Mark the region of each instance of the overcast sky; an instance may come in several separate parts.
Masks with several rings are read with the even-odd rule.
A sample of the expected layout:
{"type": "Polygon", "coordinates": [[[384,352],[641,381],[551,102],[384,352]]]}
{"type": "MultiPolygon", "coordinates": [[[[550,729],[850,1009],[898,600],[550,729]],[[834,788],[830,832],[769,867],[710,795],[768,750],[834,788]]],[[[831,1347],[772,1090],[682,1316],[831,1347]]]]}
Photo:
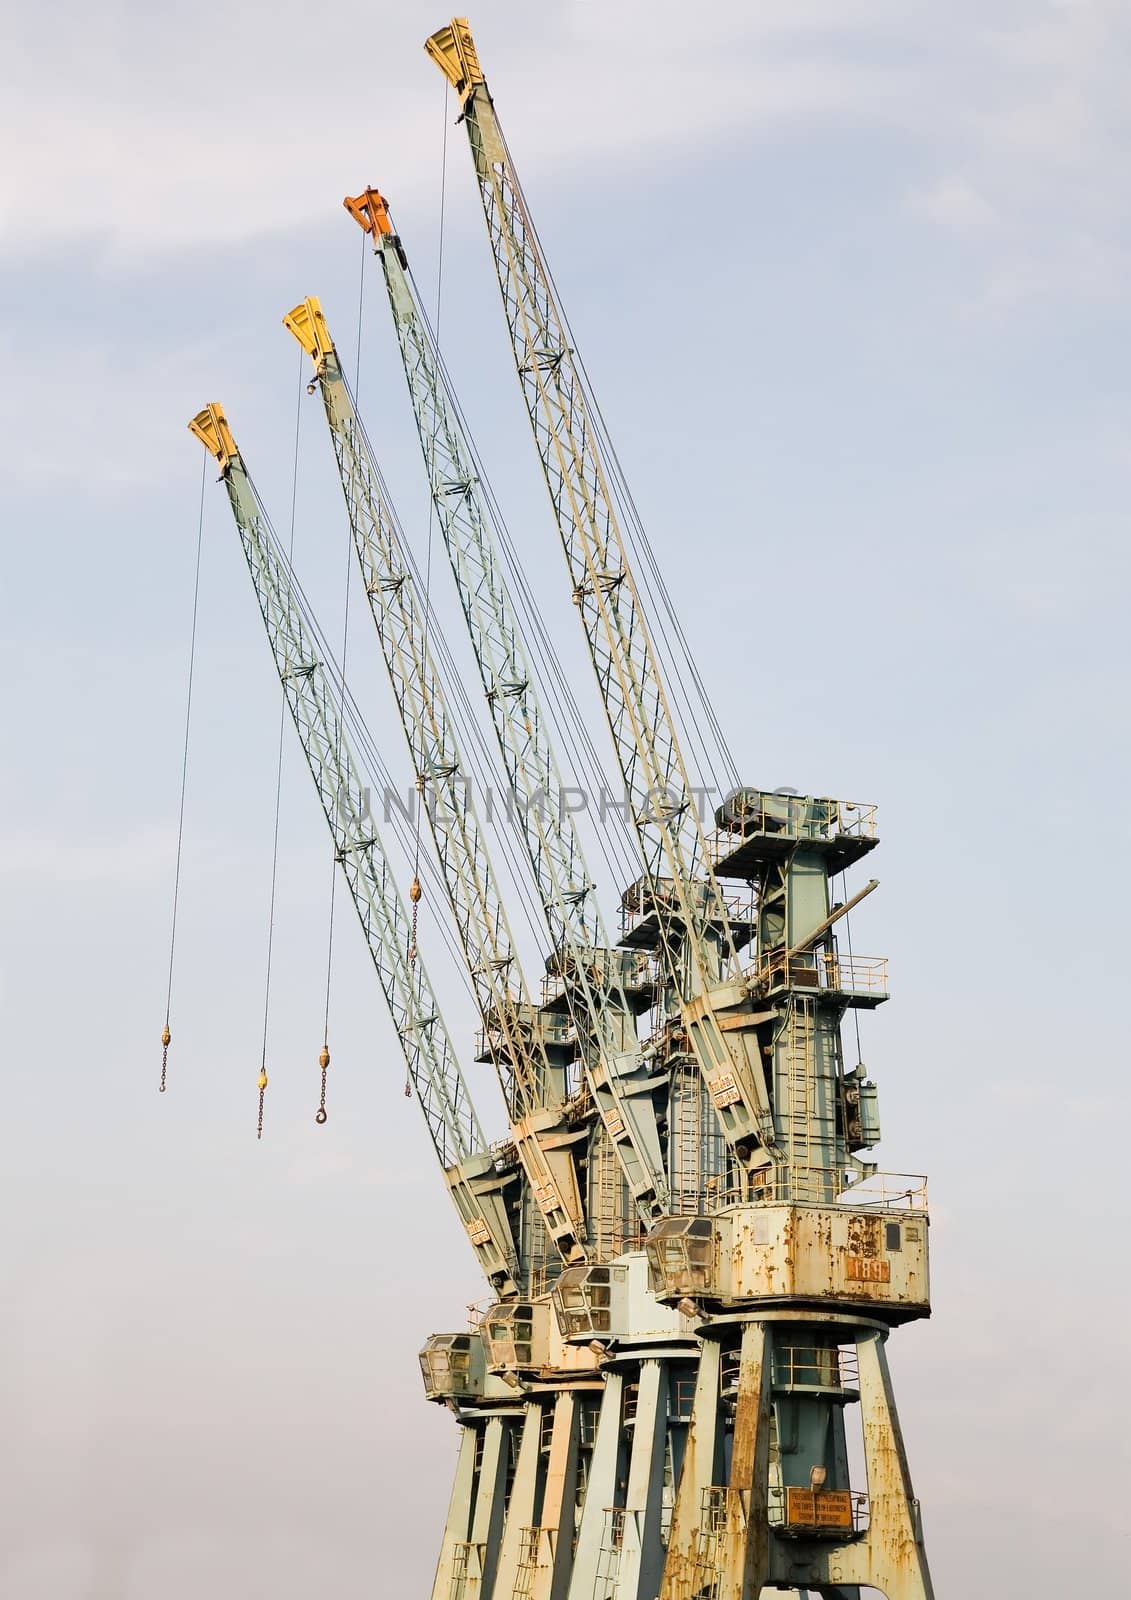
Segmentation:
{"type": "MultiPolygon", "coordinates": [[[[939,1594],[1043,1599],[1122,1591],[1128,1561],[1127,1314],[1126,1090],[1128,313],[1131,15],[1114,0],[796,0],[482,3],[472,20],[489,81],[602,405],[740,769],[750,782],[878,802],[882,842],[856,948],[891,956],[892,1002],[864,1022],[863,1055],[880,1084],[886,1168],[931,1174],[935,1318],[894,1335],[890,1354],[939,1594]]],[[[7,20],[0,116],[5,745],[2,760],[3,1265],[0,1592],[14,1600],[293,1600],[427,1594],[454,1457],[455,1425],[422,1402],[415,1353],[427,1333],[457,1327],[482,1289],[433,1165],[356,925],[339,917],[332,992],[330,1122],[314,1127],[327,937],[329,842],[289,730],[284,771],[266,1134],[255,1144],[279,692],[224,495],[207,472],[199,640],[168,1095],[157,1096],[202,451],[184,427],[203,402],[221,400],[279,528],[288,524],[299,353],[279,321],[299,298],[318,293],[343,350],[355,349],[363,249],[340,198],[374,182],[388,195],[420,280],[434,289],[444,193],[443,343],[534,587],[575,681],[588,694],[567,587],[513,379],[462,128],[421,43],[446,17],[412,3],[239,4],[219,10],[48,0],[7,20]]],[[[365,275],[360,398],[412,537],[426,525],[426,494],[377,272],[365,275]]],[[[302,410],[295,561],[331,632],[340,626],[346,530],[314,400],[302,410]]],[[[355,611],[349,670],[388,761],[407,767],[371,636],[355,611]]],[[[472,1018],[451,974],[444,995],[462,1042],[472,1018]]]]}

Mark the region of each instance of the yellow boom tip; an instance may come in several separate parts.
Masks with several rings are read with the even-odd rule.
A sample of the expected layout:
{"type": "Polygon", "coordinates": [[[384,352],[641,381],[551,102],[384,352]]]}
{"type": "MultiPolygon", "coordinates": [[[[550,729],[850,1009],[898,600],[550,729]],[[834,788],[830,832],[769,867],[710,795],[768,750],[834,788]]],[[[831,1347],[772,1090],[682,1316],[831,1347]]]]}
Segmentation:
{"type": "Polygon", "coordinates": [[[315,297],[308,297],[283,317],[283,324],[296,339],[311,358],[316,367],[333,352],[333,346],[319,300],[315,297]]]}
{"type": "Polygon", "coordinates": [[[220,404],[212,403],[199,412],[188,424],[189,429],[202,443],[218,462],[222,470],[226,469],[229,463],[238,453],[230,428],[220,404]]]}
{"type": "Polygon", "coordinates": [[[466,101],[476,86],[485,82],[474,41],[466,18],[455,17],[449,25],[429,37],[424,46],[426,53],[439,67],[460,95],[461,103],[466,101]]]}

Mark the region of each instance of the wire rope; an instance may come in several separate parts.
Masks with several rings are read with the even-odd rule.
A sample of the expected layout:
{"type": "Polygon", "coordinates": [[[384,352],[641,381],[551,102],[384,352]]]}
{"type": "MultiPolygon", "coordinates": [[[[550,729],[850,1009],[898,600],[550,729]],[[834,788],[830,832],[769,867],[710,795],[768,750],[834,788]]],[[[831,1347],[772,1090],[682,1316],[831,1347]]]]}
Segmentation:
{"type": "Polygon", "coordinates": [[[630,543],[643,559],[643,587],[669,620],[670,632],[662,629],[654,643],[658,655],[667,660],[673,697],[681,701],[686,715],[679,718],[684,724],[684,736],[706,757],[705,766],[718,783],[707,742],[694,711],[691,694],[683,679],[682,665],[693,683],[705,722],[715,742],[722,769],[737,784],[737,771],[722,733],[720,725],[688,643],[626,479],[574,336],[512,159],[508,159],[524,228],[528,231],[541,260],[568,345],[576,363],[584,398],[592,411],[598,438],[608,458],[612,482],[619,491],[620,509],[625,518],[630,543]]]}
{"type": "Polygon", "coordinates": [[[207,456],[202,464],[198,521],[194,570],[192,612],[184,726],[183,748],[169,953],[165,1018],[161,1037],[162,1051],[159,1092],[166,1093],[168,1052],[172,1037],[170,1023],[180,884],[182,863],[185,808],[198,616],[207,456]]]}
{"type": "MultiPolygon", "coordinates": [[[[269,1027],[278,867],[278,858],[285,728],[287,709],[285,693],[281,698],[278,730],[272,851],[262,1041],[261,1064],[257,1082],[258,1093],[257,1140],[262,1140],[268,1074],[266,1067],[269,1027]]],[[[293,450],[288,559],[292,563],[295,537],[303,372],[300,360],[298,372],[298,396],[296,408],[293,450]]]]}
{"type": "MultiPolygon", "coordinates": [[[[342,671],[333,649],[282,543],[270,522],[261,498],[249,477],[262,519],[264,537],[287,579],[287,585],[306,628],[319,649],[322,667],[332,692],[344,708],[344,724],[358,755],[363,758],[374,778],[380,782],[384,795],[391,796],[396,792],[391,774],[342,671]]],[[[397,806],[385,805],[383,819],[407,861],[411,864],[413,835],[408,816],[397,806]]],[[[436,925],[469,995],[474,996],[454,930],[449,927],[446,919],[438,919],[436,925]]],[[[439,865],[424,857],[421,870],[435,886],[441,883],[439,865]]]]}

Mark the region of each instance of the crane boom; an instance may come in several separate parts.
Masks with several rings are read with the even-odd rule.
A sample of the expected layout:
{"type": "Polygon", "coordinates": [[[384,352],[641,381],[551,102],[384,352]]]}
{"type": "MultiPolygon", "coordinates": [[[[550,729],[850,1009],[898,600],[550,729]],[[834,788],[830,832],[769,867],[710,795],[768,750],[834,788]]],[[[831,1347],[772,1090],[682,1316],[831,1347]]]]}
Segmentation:
{"type": "Polygon", "coordinates": [[[679,989],[688,1036],[730,1146],[743,1166],[760,1169],[779,1155],[774,1119],[751,1018],[753,1006],[730,926],[727,906],[711,864],[699,810],[633,574],[600,444],[600,423],[568,333],[465,18],[457,18],[427,41],[425,48],[459,94],[518,375],[627,795],[644,871],[643,890],[656,916],[665,963],[679,989]]]}
{"type": "Polygon", "coordinates": [[[483,1024],[487,1055],[511,1071],[511,1133],[545,1226],[565,1262],[585,1261],[585,1218],[573,1150],[583,1134],[567,1126],[565,1062],[547,1048],[545,1021],[530,1000],[488,852],[467,792],[464,767],[429,644],[425,602],[419,600],[391,499],[360,421],[318,300],[308,297],[283,320],[314,362],[365,588],[415,768],[415,777],[439,859],[483,1024]]]}
{"type": "Polygon", "coordinates": [[[648,1222],[668,1209],[668,1187],[653,1095],[656,1081],[641,1058],[633,1008],[625,991],[625,977],[647,964],[641,954],[611,949],[576,827],[561,798],[565,793],[530,664],[526,656],[471,445],[433,334],[408,272],[404,252],[382,196],[372,188],[344,205],[372,237],[379,257],[435,507],[507,776],[519,801],[518,818],[572,1014],[582,1042],[590,1088],[642,1219],[648,1222]]]}
{"type": "Polygon", "coordinates": [[[284,693],[334,843],[335,855],[350,891],[428,1130],[454,1202],[487,1279],[506,1295],[518,1294],[521,1276],[504,1194],[506,1182],[486,1141],[423,961],[408,958],[411,922],[381,840],[367,814],[362,781],[341,723],[335,693],[283,558],[220,406],[208,405],[188,426],[218,461],[284,693]]]}

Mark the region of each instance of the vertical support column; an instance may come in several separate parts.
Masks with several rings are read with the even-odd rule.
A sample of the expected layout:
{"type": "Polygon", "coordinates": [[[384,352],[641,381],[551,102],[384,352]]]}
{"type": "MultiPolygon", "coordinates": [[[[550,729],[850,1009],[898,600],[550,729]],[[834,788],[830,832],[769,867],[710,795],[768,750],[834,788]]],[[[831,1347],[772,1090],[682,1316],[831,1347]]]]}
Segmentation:
{"type": "Polygon", "coordinates": [[[456,1547],[467,1543],[470,1531],[469,1522],[473,1500],[477,1430],[472,1424],[461,1423],[456,1472],[432,1592],[432,1600],[451,1600],[453,1582],[457,1569],[456,1547]]]}
{"type": "Polygon", "coordinates": [[[556,1399],[538,1535],[538,1568],[531,1590],[532,1600],[565,1600],[571,1566],[577,1489],[578,1448],[576,1392],[566,1389],[556,1399]]]}
{"type": "Polygon", "coordinates": [[[526,1404],[516,1468],[501,1541],[495,1583],[495,1593],[503,1600],[511,1600],[515,1590],[526,1530],[534,1524],[539,1483],[540,1447],[542,1407],[537,1401],[531,1401],[526,1404]]]}
{"type": "Polygon", "coordinates": [[[905,1449],[898,1418],[884,1345],[886,1333],[871,1329],[858,1335],[859,1384],[870,1514],[868,1534],[860,1543],[836,1553],[830,1561],[830,1578],[839,1583],[855,1583],[880,1589],[888,1600],[935,1600],[928,1568],[905,1449]]]}
{"type": "Polygon", "coordinates": [[[642,1361],[625,1502],[624,1543],[619,1571],[618,1600],[651,1600],[658,1594],[664,1563],[661,1529],[663,1474],[667,1437],[668,1399],[668,1370],[665,1362],[657,1359],[642,1361]]]}
{"type": "Polygon", "coordinates": [[[604,1377],[604,1386],[589,1474],[567,1600],[593,1600],[607,1510],[614,1504],[617,1486],[621,1444],[623,1373],[609,1370],[604,1377]]]}
{"type": "Polygon", "coordinates": [[[770,1426],[772,1403],[772,1337],[765,1323],[751,1322],[743,1327],[734,1430],[731,1471],[729,1480],[717,1600],[743,1600],[760,1595],[769,1575],[768,1481],[770,1426]]]}
{"type": "MultiPolygon", "coordinates": [[[[845,1485],[851,1483],[851,1475],[845,1423],[844,1408],[837,1406],[831,1414],[833,1474],[835,1483],[845,1485]]],[[[861,1600],[859,1586],[837,1586],[835,1592],[830,1590],[826,1600],[861,1600]]]]}
{"type": "Polygon", "coordinates": [[[705,1338],[701,1341],[695,1393],[682,1470],[678,1485],[661,1591],[661,1600],[679,1600],[688,1589],[688,1578],[696,1553],[704,1491],[718,1482],[721,1476],[721,1346],[717,1340],[705,1338]]]}
{"type": "Polygon", "coordinates": [[[508,1423],[502,1416],[492,1416],[486,1422],[480,1470],[476,1487],[470,1538],[473,1549],[463,1593],[457,1600],[487,1600],[493,1589],[505,1509],[505,1494],[509,1447],[508,1423]]]}

